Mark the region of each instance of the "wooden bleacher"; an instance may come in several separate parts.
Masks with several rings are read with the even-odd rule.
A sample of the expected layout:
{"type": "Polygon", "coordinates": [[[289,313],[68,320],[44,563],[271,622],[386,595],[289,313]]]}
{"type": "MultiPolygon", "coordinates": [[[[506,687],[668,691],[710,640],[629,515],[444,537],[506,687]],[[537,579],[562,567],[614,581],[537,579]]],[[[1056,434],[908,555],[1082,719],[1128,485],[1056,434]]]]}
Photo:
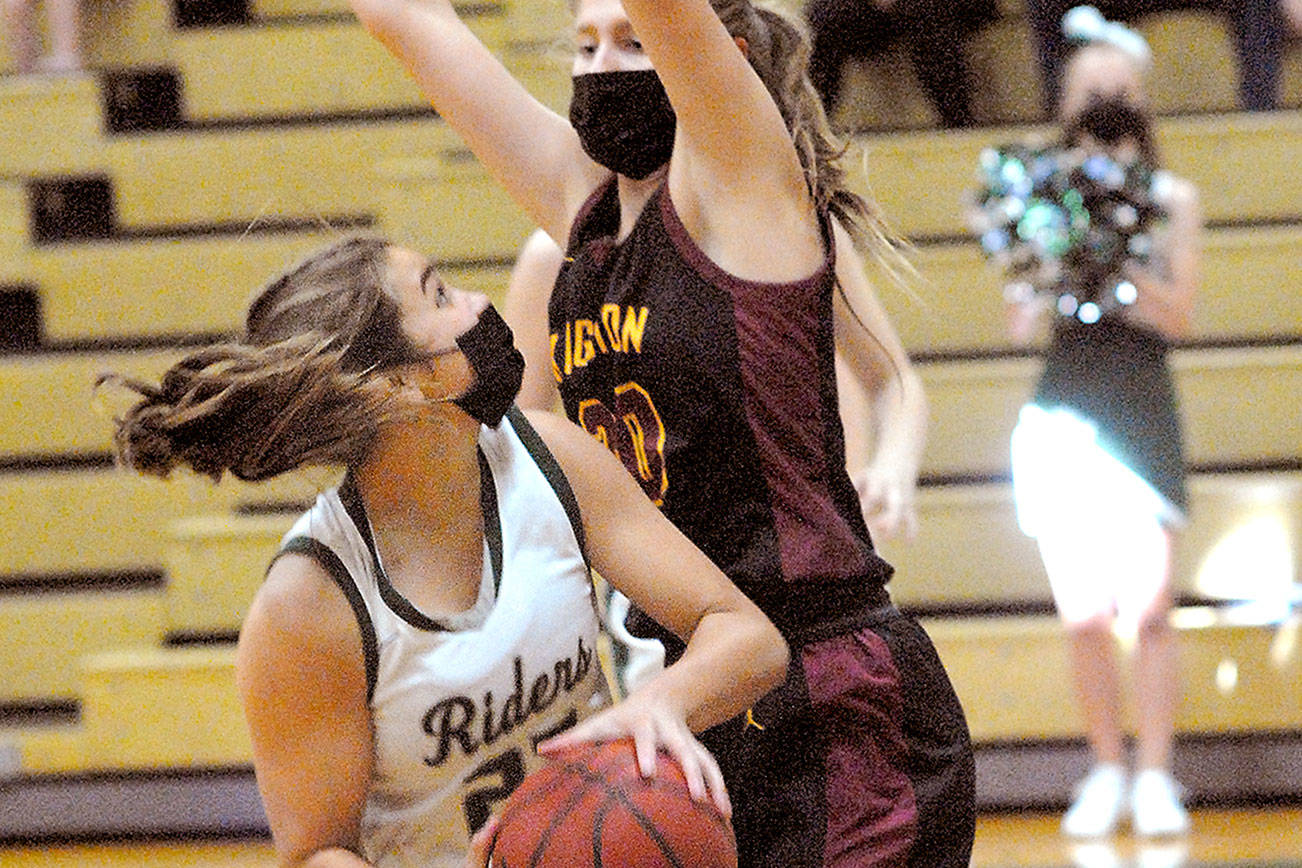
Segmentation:
{"type": "MultiPolygon", "coordinates": [[[[924,612],[974,612],[1038,610],[1047,612],[1052,599],[1034,541],[1022,534],[1017,526],[1011,488],[1006,480],[926,486],[919,493],[920,526],[915,540],[881,540],[880,549],[897,570],[891,586],[893,598],[902,606],[924,612]]],[[[1204,570],[1219,545],[1237,529],[1263,519],[1278,526],[1285,539],[1302,539],[1302,471],[1274,472],[1194,473],[1189,480],[1190,509],[1188,526],[1181,533],[1177,546],[1176,595],[1187,598],[1208,598],[1204,585],[1216,583],[1204,570]]]]}
{"type": "MultiPolygon", "coordinates": [[[[1294,329],[1302,320],[1302,289],[1293,269],[1302,256],[1302,234],[1294,223],[1216,227],[1204,234],[1201,290],[1198,294],[1189,341],[1197,344],[1264,341],[1294,329]]],[[[1001,292],[1002,276],[997,268],[987,263],[976,240],[930,243],[912,249],[911,258],[923,279],[909,296],[882,279],[878,290],[890,303],[893,323],[907,350],[933,355],[1011,352],[1015,349],[1006,333],[1005,312],[1000,305],[986,303],[1001,292]]]]}
{"type": "MultiPolygon", "coordinates": [[[[1289,345],[1222,349],[1186,349],[1173,351],[1171,362],[1184,425],[1186,461],[1194,468],[1242,467],[1257,464],[1285,464],[1302,456],[1302,421],[1298,414],[1296,396],[1302,393],[1302,342],[1289,345]],[[1227,412],[1226,396],[1234,396],[1237,412],[1227,412]]],[[[1009,473],[1008,444],[1020,408],[1031,396],[1042,365],[1032,357],[938,361],[918,366],[931,407],[931,428],[923,461],[923,475],[941,477],[979,477],[1009,473]]]]}
{"type": "MultiPolygon", "coordinates": [[[[1157,125],[1157,144],[1167,168],[1197,184],[1205,220],[1213,226],[1273,221],[1296,222],[1302,198],[1302,179],[1294,169],[1302,140],[1302,112],[1277,112],[1160,118],[1157,125]]],[[[920,241],[957,239],[968,236],[963,205],[977,184],[977,160],[982,148],[1049,134],[1049,127],[1034,126],[944,132],[921,132],[866,135],[856,140],[863,153],[852,154],[864,171],[855,175],[860,191],[874,195],[896,233],[920,241]]]]}
{"type": "MultiPolygon", "coordinates": [[[[167,0],[89,4],[92,62],[116,75],[163,68],[179,75],[182,114],[170,128],[111,132],[109,77],[0,81],[0,285],[33,287],[40,298],[45,344],[0,358],[0,387],[8,398],[0,436],[0,529],[10,541],[0,567],[0,708],[76,708],[59,723],[0,728],[0,745],[18,749],[23,775],[46,776],[248,766],[248,745],[231,678],[233,636],[294,506],[335,481],[326,469],[261,486],[142,479],[109,466],[109,411],[90,400],[90,383],[101,370],[156,374],[196,336],[236,333],[248,296],[284,265],[346,231],[374,231],[437,255],[450,282],[500,296],[516,249],[531,227],[388,58],[348,16],[345,0],[253,0],[249,25],[177,30],[167,0]],[[31,231],[31,184],[87,176],[108,179],[113,223],[102,237],[43,242],[31,231]]],[[[933,411],[917,540],[882,546],[898,570],[892,591],[900,604],[922,612],[969,712],[974,735],[982,745],[1080,739],[1080,724],[1067,708],[1062,642],[1034,545],[1016,529],[1006,476],[1007,433],[1039,363],[1008,345],[997,300],[999,282],[966,232],[962,211],[980,148],[1037,133],[1038,96],[1020,23],[1012,15],[977,36],[974,63],[989,86],[979,90],[979,115],[1004,127],[940,134],[931,129],[864,134],[855,182],[876,194],[893,226],[917,245],[913,255],[924,280],[913,298],[881,281],[881,294],[927,385],[933,411]]],[[[1191,48],[1178,66],[1160,49],[1154,94],[1161,117],[1158,142],[1171,168],[1199,184],[1210,229],[1194,334],[1173,356],[1193,462],[1191,523],[1178,552],[1181,593],[1209,597],[1200,581],[1235,530],[1263,518],[1277,522],[1284,539],[1302,540],[1302,441],[1294,397],[1302,386],[1302,291],[1294,264],[1302,250],[1302,112],[1234,115],[1226,47],[1212,38],[1219,24],[1203,15],[1176,16],[1145,24],[1153,43],[1191,48]]],[[[1225,611],[1199,607],[1178,612],[1186,689],[1178,726],[1183,734],[1302,730],[1298,655],[1280,652],[1288,626],[1234,624],[1225,611]],[[1230,660],[1239,680],[1216,679],[1230,660]]],[[[565,26],[562,4],[509,1],[479,5],[481,33],[549,105],[564,110],[568,69],[550,48],[565,26]]],[[[869,63],[846,89],[855,96],[842,121],[857,127],[929,126],[929,111],[910,82],[869,63]]],[[[1287,98],[1302,106],[1302,51],[1290,53],[1287,98]]]]}

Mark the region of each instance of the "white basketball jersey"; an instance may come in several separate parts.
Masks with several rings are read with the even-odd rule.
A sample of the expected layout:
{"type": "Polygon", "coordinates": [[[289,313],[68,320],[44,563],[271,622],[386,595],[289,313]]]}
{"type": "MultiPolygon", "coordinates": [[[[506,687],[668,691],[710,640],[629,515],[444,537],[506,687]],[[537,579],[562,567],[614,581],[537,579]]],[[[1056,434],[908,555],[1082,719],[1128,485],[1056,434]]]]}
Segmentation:
{"type": "Polygon", "coordinates": [[[461,866],[470,836],[540,761],[534,745],[610,702],[596,653],[599,622],[573,495],[552,455],[516,409],[495,429],[481,427],[480,445],[485,527],[484,578],[478,603],[470,611],[437,622],[417,611],[384,577],[358,492],[350,481],[322,494],[285,537],[282,550],[310,554],[331,572],[352,603],[362,631],[375,735],[375,771],[362,821],[363,856],[382,868],[461,866]]]}

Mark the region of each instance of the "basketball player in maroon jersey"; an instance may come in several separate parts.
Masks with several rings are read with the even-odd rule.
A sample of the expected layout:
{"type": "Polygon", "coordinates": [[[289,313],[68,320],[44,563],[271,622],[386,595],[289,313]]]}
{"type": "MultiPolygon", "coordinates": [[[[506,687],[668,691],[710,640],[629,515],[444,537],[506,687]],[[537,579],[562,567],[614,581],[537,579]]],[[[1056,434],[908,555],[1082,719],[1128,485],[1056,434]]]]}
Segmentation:
{"type": "MultiPolygon", "coordinates": [[[[574,95],[568,122],[532,98],[461,23],[448,0],[351,0],[362,22],[405,64],[434,106],[535,221],[567,251],[549,311],[553,370],[567,414],[618,454],[645,492],[782,630],[793,650],[787,682],[743,716],[706,732],[732,794],[742,866],[967,865],[974,831],[974,767],[964,715],[928,636],[893,607],[885,587],[893,569],[875,553],[845,463],[834,376],[835,224],[879,231],[868,204],[847,189],[818,99],[807,81],[800,31],[783,17],[742,0],[585,0],[577,2],[574,95]]],[[[653,620],[636,612],[630,626],[646,636],[664,632],[653,620]]]]}

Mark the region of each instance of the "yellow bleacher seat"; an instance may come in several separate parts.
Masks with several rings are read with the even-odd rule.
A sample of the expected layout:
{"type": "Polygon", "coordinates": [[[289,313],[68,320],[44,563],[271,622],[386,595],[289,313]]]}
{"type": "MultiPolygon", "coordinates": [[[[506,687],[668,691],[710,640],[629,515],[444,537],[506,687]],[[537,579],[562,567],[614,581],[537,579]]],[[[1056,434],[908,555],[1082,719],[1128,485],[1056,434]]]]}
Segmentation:
{"type": "Polygon", "coordinates": [[[250,12],[254,18],[262,20],[280,18],[289,18],[309,16],[340,16],[352,14],[347,0],[250,0],[250,12]]]}
{"type": "MultiPolygon", "coordinates": [[[[1049,589],[1034,541],[1023,535],[1017,525],[1010,484],[1000,482],[922,487],[918,494],[919,528],[915,540],[885,539],[876,541],[884,556],[898,569],[890,587],[895,602],[908,607],[957,610],[1050,602],[1049,589]]],[[[1293,581],[1302,581],[1302,566],[1283,564],[1302,540],[1302,472],[1195,474],[1189,479],[1190,504],[1187,527],[1180,532],[1176,548],[1176,585],[1178,592],[1204,597],[1251,593],[1248,581],[1226,588],[1225,569],[1243,569],[1242,563],[1229,565],[1226,553],[1255,539],[1261,541],[1258,555],[1281,571],[1292,570],[1293,581]]]]}
{"type": "Polygon", "coordinates": [[[1013,606],[1020,603],[1043,603],[1050,598],[1034,541],[1021,534],[1016,524],[1009,487],[998,483],[923,487],[917,494],[919,526],[915,539],[886,538],[874,540],[876,547],[897,570],[889,586],[893,600],[899,605],[923,609],[962,609],[985,606],[1013,606]]]}
{"type": "MultiPolygon", "coordinates": [[[[128,650],[91,655],[83,662],[83,721],[57,739],[46,733],[19,737],[23,770],[30,774],[77,771],[225,768],[250,764],[251,750],[233,678],[234,648],[228,645],[185,649],[128,650]]],[[[974,743],[1008,743],[1080,737],[1084,733],[1072,702],[1062,630],[1052,615],[981,619],[958,618],[924,619],[966,712],[974,743]]],[[[1174,617],[1181,654],[1183,694],[1175,722],[1178,734],[1289,730],[1302,726],[1302,699],[1293,688],[1302,670],[1296,638],[1297,625],[1236,624],[1211,612],[1178,609],[1174,617]]]]}
{"type": "MultiPolygon", "coordinates": [[[[450,259],[443,272],[455,286],[487,290],[500,302],[513,253],[530,229],[521,215],[496,212],[492,231],[471,231],[466,224],[428,221],[404,233],[401,223],[393,233],[382,227],[360,230],[327,228],[272,234],[256,234],[243,238],[219,235],[164,239],[139,239],[34,248],[26,258],[31,281],[39,289],[47,338],[53,340],[136,339],[151,338],[157,341],[194,335],[240,335],[247,304],[270,279],[306,256],[357,230],[366,234],[382,234],[441,259],[450,259]],[[498,254],[494,256],[473,246],[473,241],[482,241],[498,254]]],[[[479,184],[443,184],[437,195],[444,201],[462,196],[467,203],[465,210],[449,205],[440,213],[458,214],[477,206],[472,194],[479,184]]],[[[411,210],[402,216],[417,224],[423,220],[412,203],[404,202],[411,210]]]]}
{"type": "MultiPolygon", "coordinates": [[[[91,69],[138,67],[164,65],[168,60],[171,41],[171,3],[167,0],[113,0],[113,2],[82,4],[78,9],[83,53],[87,67],[91,69]]],[[[0,76],[14,72],[13,60],[7,39],[0,39],[0,76]]],[[[44,17],[38,14],[37,25],[44,41],[49,39],[44,17]]]]}
{"type": "MultiPolygon", "coordinates": [[[[935,643],[966,712],[974,743],[1003,743],[1084,737],[1084,728],[1073,696],[1063,633],[1055,618],[1048,615],[991,619],[925,619],[924,624],[935,643]]],[[[1278,625],[1235,624],[1204,610],[1177,610],[1174,616],[1181,663],[1181,698],[1176,717],[1177,734],[1294,730],[1302,724],[1302,696],[1295,688],[1302,675],[1302,653],[1295,640],[1297,623],[1278,625]]]]}
{"type": "Polygon", "coordinates": [[[81,29],[87,65],[93,68],[114,69],[165,66],[171,61],[173,3],[169,0],[113,0],[113,2],[81,4],[79,8],[82,19],[81,29]]]}
{"type": "Polygon", "coordinates": [[[512,41],[499,51],[499,57],[516,78],[531,94],[545,105],[563,116],[568,116],[571,93],[572,40],[567,35],[570,30],[568,23],[559,31],[564,37],[559,39],[550,36],[551,30],[545,27],[541,31],[532,26],[522,26],[525,36],[532,35],[532,39],[523,38],[512,41]]]}
{"type": "Polygon", "coordinates": [[[307,254],[327,245],[340,233],[324,228],[288,233],[257,233],[238,239],[220,236],[119,240],[33,248],[27,260],[40,289],[47,337],[58,341],[111,337],[170,337],[196,333],[239,333],[247,303],[266,281],[307,254]]]}
{"type": "Polygon", "coordinates": [[[1155,111],[1160,114],[1218,111],[1234,111],[1237,107],[1237,67],[1226,19],[1209,10],[1174,10],[1147,15],[1136,24],[1153,50],[1153,67],[1149,75],[1147,88],[1155,111]]]}
{"type": "Polygon", "coordinates": [[[1188,460],[1199,464],[1242,463],[1296,460],[1302,456],[1302,414],[1298,413],[1296,398],[1302,391],[1302,343],[1283,346],[1200,351],[1176,351],[1173,362],[1185,425],[1188,460]]]}
{"type": "Polygon", "coordinates": [[[375,188],[380,231],[392,241],[429,250],[444,260],[512,259],[534,226],[526,215],[466,149],[448,149],[427,157],[386,161],[377,168],[375,188]]]}
{"type": "Polygon", "coordinates": [[[222,768],[247,765],[251,760],[251,747],[233,677],[234,646],[226,644],[191,648],[137,649],[106,652],[85,658],[82,669],[83,693],[82,727],[85,739],[85,755],[92,769],[222,768]]]}
{"type": "MultiPolygon", "coordinates": [[[[1302,320],[1302,282],[1295,275],[1294,265],[1302,256],[1302,224],[1281,226],[1218,228],[1204,233],[1202,277],[1195,300],[1190,341],[1222,341],[1278,337],[1293,334],[1302,320]]],[[[921,245],[907,251],[921,278],[912,285],[912,297],[881,275],[874,281],[900,338],[911,353],[964,352],[1013,349],[1007,334],[1002,289],[1004,277],[1000,270],[986,261],[976,241],[921,245]]]]}
{"type": "Polygon", "coordinates": [[[90,76],[49,77],[45,76],[0,76],[0,129],[4,143],[0,151],[0,176],[15,177],[35,175],[84,174],[105,170],[101,145],[104,116],[99,83],[90,76]]]}
{"type": "Polygon", "coordinates": [[[437,117],[401,120],[257,127],[245,129],[212,129],[116,137],[106,143],[106,154],[114,182],[119,221],[125,226],[166,226],[179,224],[248,223],[267,218],[326,219],[337,216],[369,216],[376,211],[373,170],[380,161],[395,157],[422,156],[461,146],[460,139],[437,117]]]}
{"type": "Polygon", "coordinates": [[[968,46],[974,84],[972,88],[973,111],[980,122],[987,125],[1032,122],[1040,118],[1041,92],[1031,35],[1021,16],[1022,9],[1019,5],[1015,10],[1001,9],[1002,17],[974,34],[968,46]]]}
{"type": "Polygon", "coordinates": [[[164,636],[163,591],[160,587],[140,590],[85,590],[68,593],[8,594],[0,596],[0,704],[33,701],[44,702],[77,698],[80,687],[77,674],[78,659],[88,654],[125,647],[156,647],[164,636]]]}
{"type": "Polygon", "coordinates": [[[238,118],[276,117],[418,107],[425,105],[415,85],[382,46],[353,21],[327,20],[295,25],[204,28],[176,33],[172,50],[185,87],[185,116],[192,121],[238,118]]]}
{"type": "Polygon", "coordinates": [[[296,518],[296,514],[282,514],[250,516],[217,513],[178,520],[170,524],[165,559],[168,582],[166,597],[167,632],[172,635],[224,634],[238,630],[282,537],[296,518]]]}
{"type": "Polygon", "coordinates": [[[0,523],[6,543],[4,573],[41,575],[93,571],[125,571],[155,569],[162,565],[166,521],[180,515],[226,508],[230,501],[229,493],[200,480],[179,479],[170,483],[142,478],[124,471],[71,469],[0,475],[0,523]]]}
{"type": "Polygon", "coordinates": [[[0,455],[11,456],[105,452],[112,448],[112,412],[104,401],[92,398],[92,386],[97,376],[106,371],[144,378],[155,378],[179,357],[178,351],[151,351],[86,354],[38,354],[0,357],[0,390],[5,411],[3,424],[0,428],[0,455]]]}
{"type": "Polygon", "coordinates": [[[0,285],[22,283],[29,278],[25,260],[26,247],[28,240],[28,204],[25,186],[14,181],[0,181],[0,285]]]}
{"type": "MultiPolygon", "coordinates": [[[[186,118],[199,121],[311,115],[426,107],[426,102],[399,63],[354,20],[327,19],[273,25],[180,31],[174,36],[172,52],[185,84],[186,118]],[[233,68],[242,71],[239,75],[228,74],[233,68]]],[[[476,4],[464,19],[491,48],[500,48],[506,44],[508,30],[504,6],[493,3],[476,4]]]]}
{"type": "MultiPolygon", "coordinates": [[[[1175,350],[1170,357],[1184,425],[1186,460],[1193,465],[1228,466],[1295,459],[1302,454],[1302,430],[1295,399],[1302,389],[1302,344],[1274,347],[1175,350]]],[[[1030,398],[1042,363],[1037,358],[1016,358],[991,360],[959,360],[917,366],[932,410],[922,473],[930,475],[982,475],[1008,472],[1008,441],[1022,404],[1030,398]]]]}
{"type": "MultiPolygon", "coordinates": [[[[898,604],[925,609],[1016,606],[1027,603],[1048,603],[1049,592],[1034,542],[1022,535],[1016,524],[1009,485],[999,482],[924,487],[919,493],[920,528],[916,540],[887,539],[877,541],[885,556],[898,568],[891,591],[898,604]]],[[[237,628],[247,602],[260,583],[271,552],[296,515],[239,516],[215,512],[170,523],[168,560],[170,632],[228,631],[237,628]],[[208,554],[213,546],[222,553],[219,558],[208,554]]],[[[1278,526],[1279,539],[1302,540],[1302,473],[1258,473],[1194,474],[1189,481],[1191,503],[1189,521],[1178,546],[1178,583],[1182,592],[1202,597],[1224,592],[1207,571],[1221,568],[1209,560],[1226,539],[1267,522],[1278,526]]]]}
{"type": "Polygon", "coordinates": [[[183,517],[229,510],[245,504],[302,504],[336,481],[336,472],[310,467],[257,485],[228,481],[218,485],[180,471],[167,482],[112,468],[48,470],[0,474],[0,530],[6,542],[2,573],[11,577],[47,578],[70,573],[158,570],[163,567],[169,521],[183,517]]]}
{"type": "MultiPolygon", "coordinates": [[[[1203,214],[1209,222],[1240,222],[1297,218],[1302,194],[1302,176],[1292,168],[1302,162],[1302,112],[1249,113],[1159,119],[1156,138],[1165,166],[1199,186],[1203,214]]],[[[965,198],[976,189],[978,157],[983,147],[1053,135],[1050,127],[1029,126],[958,131],[883,134],[856,138],[860,152],[851,151],[852,183],[861,191],[875,195],[893,229],[906,237],[959,237],[968,235],[964,214],[965,198]]]]}
{"type": "Polygon", "coordinates": [[[1286,53],[1281,74],[1283,91],[1281,99],[1281,105],[1289,107],[1302,107],[1302,51],[1299,47],[1300,43],[1294,39],[1292,50],[1286,53]]]}

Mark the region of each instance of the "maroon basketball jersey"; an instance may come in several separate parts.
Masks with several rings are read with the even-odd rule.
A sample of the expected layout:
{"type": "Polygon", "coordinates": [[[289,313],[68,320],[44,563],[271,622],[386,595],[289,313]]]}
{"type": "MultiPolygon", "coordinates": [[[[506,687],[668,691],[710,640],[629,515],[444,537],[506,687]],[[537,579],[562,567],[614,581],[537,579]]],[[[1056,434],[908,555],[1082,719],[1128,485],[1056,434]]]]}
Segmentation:
{"type": "Polygon", "coordinates": [[[627,239],[618,245],[619,203],[613,180],[595,192],[577,218],[548,310],[553,369],[568,416],[612,449],[666,515],[781,627],[795,629],[833,620],[883,601],[891,567],[874,552],[855,491],[847,473],[835,386],[833,328],[834,255],[828,234],[829,257],[815,275],[792,283],[762,283],[732,277],[706,258],[683,228],[665,187],[652,196],[627,239]]]}

